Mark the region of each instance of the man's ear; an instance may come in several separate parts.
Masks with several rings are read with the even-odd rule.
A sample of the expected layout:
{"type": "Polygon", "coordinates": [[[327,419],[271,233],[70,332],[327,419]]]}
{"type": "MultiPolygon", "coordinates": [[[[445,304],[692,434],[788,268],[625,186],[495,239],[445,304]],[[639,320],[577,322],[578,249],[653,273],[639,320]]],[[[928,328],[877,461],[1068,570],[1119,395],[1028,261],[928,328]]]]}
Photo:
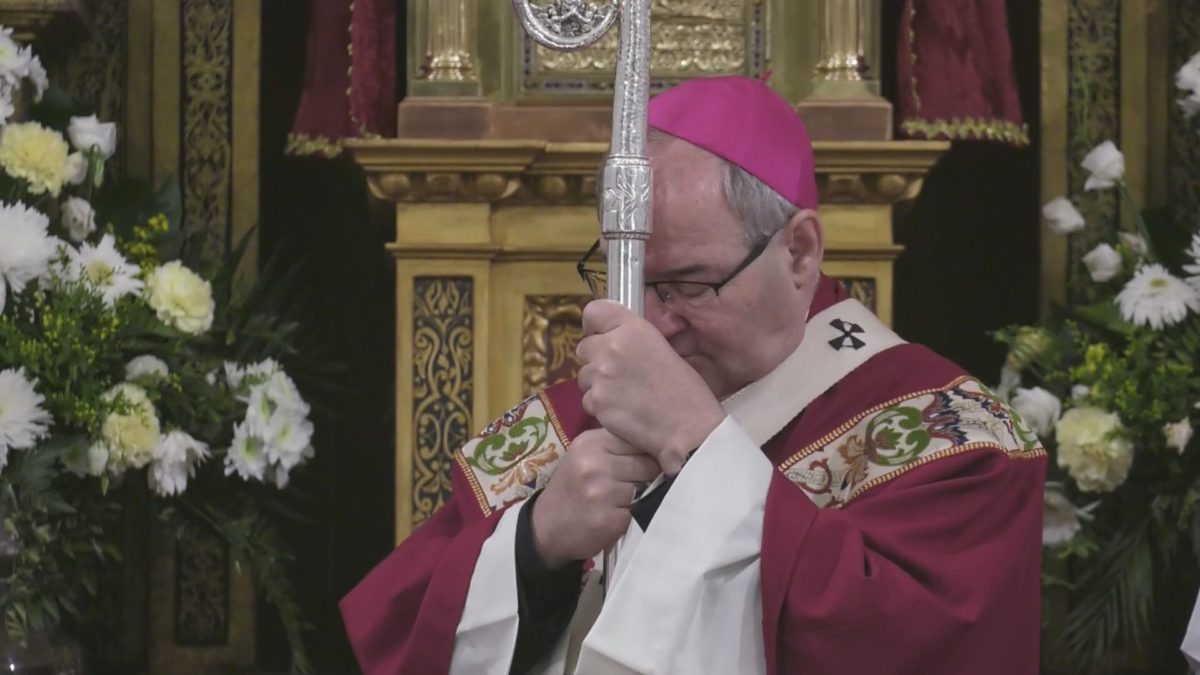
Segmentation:
{"type": "Polygon", "coordinates": [[[784,239],[792,260],[792,274],[797,287],[815,284],[818,280],[824,253],[823,231],[816,210],[802,209],[791,217],[784,229],[784,239]]]}

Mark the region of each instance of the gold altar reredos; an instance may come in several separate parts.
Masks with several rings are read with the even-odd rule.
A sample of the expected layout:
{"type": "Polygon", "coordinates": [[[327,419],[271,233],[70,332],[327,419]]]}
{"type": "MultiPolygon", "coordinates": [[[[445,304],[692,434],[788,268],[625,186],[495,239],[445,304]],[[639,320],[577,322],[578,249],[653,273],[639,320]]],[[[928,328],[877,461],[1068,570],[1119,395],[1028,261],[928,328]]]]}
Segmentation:
{"type": "MultiPolygon", "coordinates": [[[[400,139],[353,140],[345,145],[365,171],[372,195],[395,204],[395,240],[389,247],[397,260],[397,346],[396,529],[398,541],[430,515],[449,495],[451,453],[497,415],[529,393],[575,374],[574,348],[585,290],[573,264],[598,235],[594,182],[606,148],[611,65],[604,46],[563,57],[531,46],[513,23],[509,0],[423,0],[409,3],[409,94],[400,107],[400,139]]],[[[893,261],[902,252],[892,237],[892,205],[917,196],[924,175],[947,147],[947,143],[890,141],[890,111],[864,69],[862,56],[876,52],[873,28],[877,0],[745,0],[741,3],[706,0],[654,0],[655,79],[658,86],[701,74],[772,72],[770,83],[797,103],[817,101],[818,115],[838,111],[834,123],[847,120],[842,137],[816,141],[816,159],[827,250],[826,272],[845,281],[853,293],[891,322],[893,261]],[[855,30],[832,24],[851,21],[855,30]],[[889,123],[879,125],[881,108],[889,123]]]]}

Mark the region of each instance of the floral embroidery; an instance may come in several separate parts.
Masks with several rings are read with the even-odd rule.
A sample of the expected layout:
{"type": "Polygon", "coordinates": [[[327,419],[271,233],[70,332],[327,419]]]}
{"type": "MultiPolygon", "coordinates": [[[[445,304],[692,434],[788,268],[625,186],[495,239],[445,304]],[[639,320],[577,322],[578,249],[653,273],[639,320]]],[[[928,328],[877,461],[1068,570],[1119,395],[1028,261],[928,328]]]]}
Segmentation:
{"type": "Polygon", "coordinates": [[[961,378],[940,389],[918,392],[865,411],[823,438],[798,452],[779,467],[786,477],[798,486],[820,507],[838,508],[869,489],[898,476],[915,466],[947,456],[980,448],[1000,449],[1016,459],[1045,455],[1032,430],[985,386],[971,378],[961,378]]]}

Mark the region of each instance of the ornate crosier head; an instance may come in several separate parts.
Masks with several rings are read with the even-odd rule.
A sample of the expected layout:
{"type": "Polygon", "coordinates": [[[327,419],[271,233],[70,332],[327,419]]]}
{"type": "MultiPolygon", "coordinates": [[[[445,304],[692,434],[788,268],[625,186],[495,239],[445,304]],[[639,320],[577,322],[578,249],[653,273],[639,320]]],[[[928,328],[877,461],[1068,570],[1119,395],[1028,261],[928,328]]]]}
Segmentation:
{"type": "Polygon", "coordinates": [[[513,0],[513,6],[526,32],[543,46],[560,50],[572,50],[584,48],[598,41],[614,23],[619,13],[618,2],[592,2],[585,0],[556,0],[540,5],[532,5],[529,0],[513,0]]]}

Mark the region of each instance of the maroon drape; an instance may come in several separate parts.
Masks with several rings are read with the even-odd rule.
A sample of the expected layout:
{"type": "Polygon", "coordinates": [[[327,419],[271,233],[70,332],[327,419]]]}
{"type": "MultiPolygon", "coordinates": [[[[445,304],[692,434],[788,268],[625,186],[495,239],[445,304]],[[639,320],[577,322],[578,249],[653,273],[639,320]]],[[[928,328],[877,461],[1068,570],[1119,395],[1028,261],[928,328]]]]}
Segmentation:
{"type": "Polygon", "coordinates": [[[1029,144],[1027,128],[1022,115],[1013,62],[1006,11],[1006,0],[905,0],[898,35],[898,116],[901,135],[913,138],[957,140],[986,140],[1021,145],[1029,144]]]}
{"type": "Polygon", "coordinates": [[[342,139],[377,135],[390,136],[395,134],[396,104],[395,77],[396,71],[395,0],[312,0],[306,59],[304,87],[289,137],[287,153],[297,155],[320,154],[332,156],[338,153],[342,139]]]}

